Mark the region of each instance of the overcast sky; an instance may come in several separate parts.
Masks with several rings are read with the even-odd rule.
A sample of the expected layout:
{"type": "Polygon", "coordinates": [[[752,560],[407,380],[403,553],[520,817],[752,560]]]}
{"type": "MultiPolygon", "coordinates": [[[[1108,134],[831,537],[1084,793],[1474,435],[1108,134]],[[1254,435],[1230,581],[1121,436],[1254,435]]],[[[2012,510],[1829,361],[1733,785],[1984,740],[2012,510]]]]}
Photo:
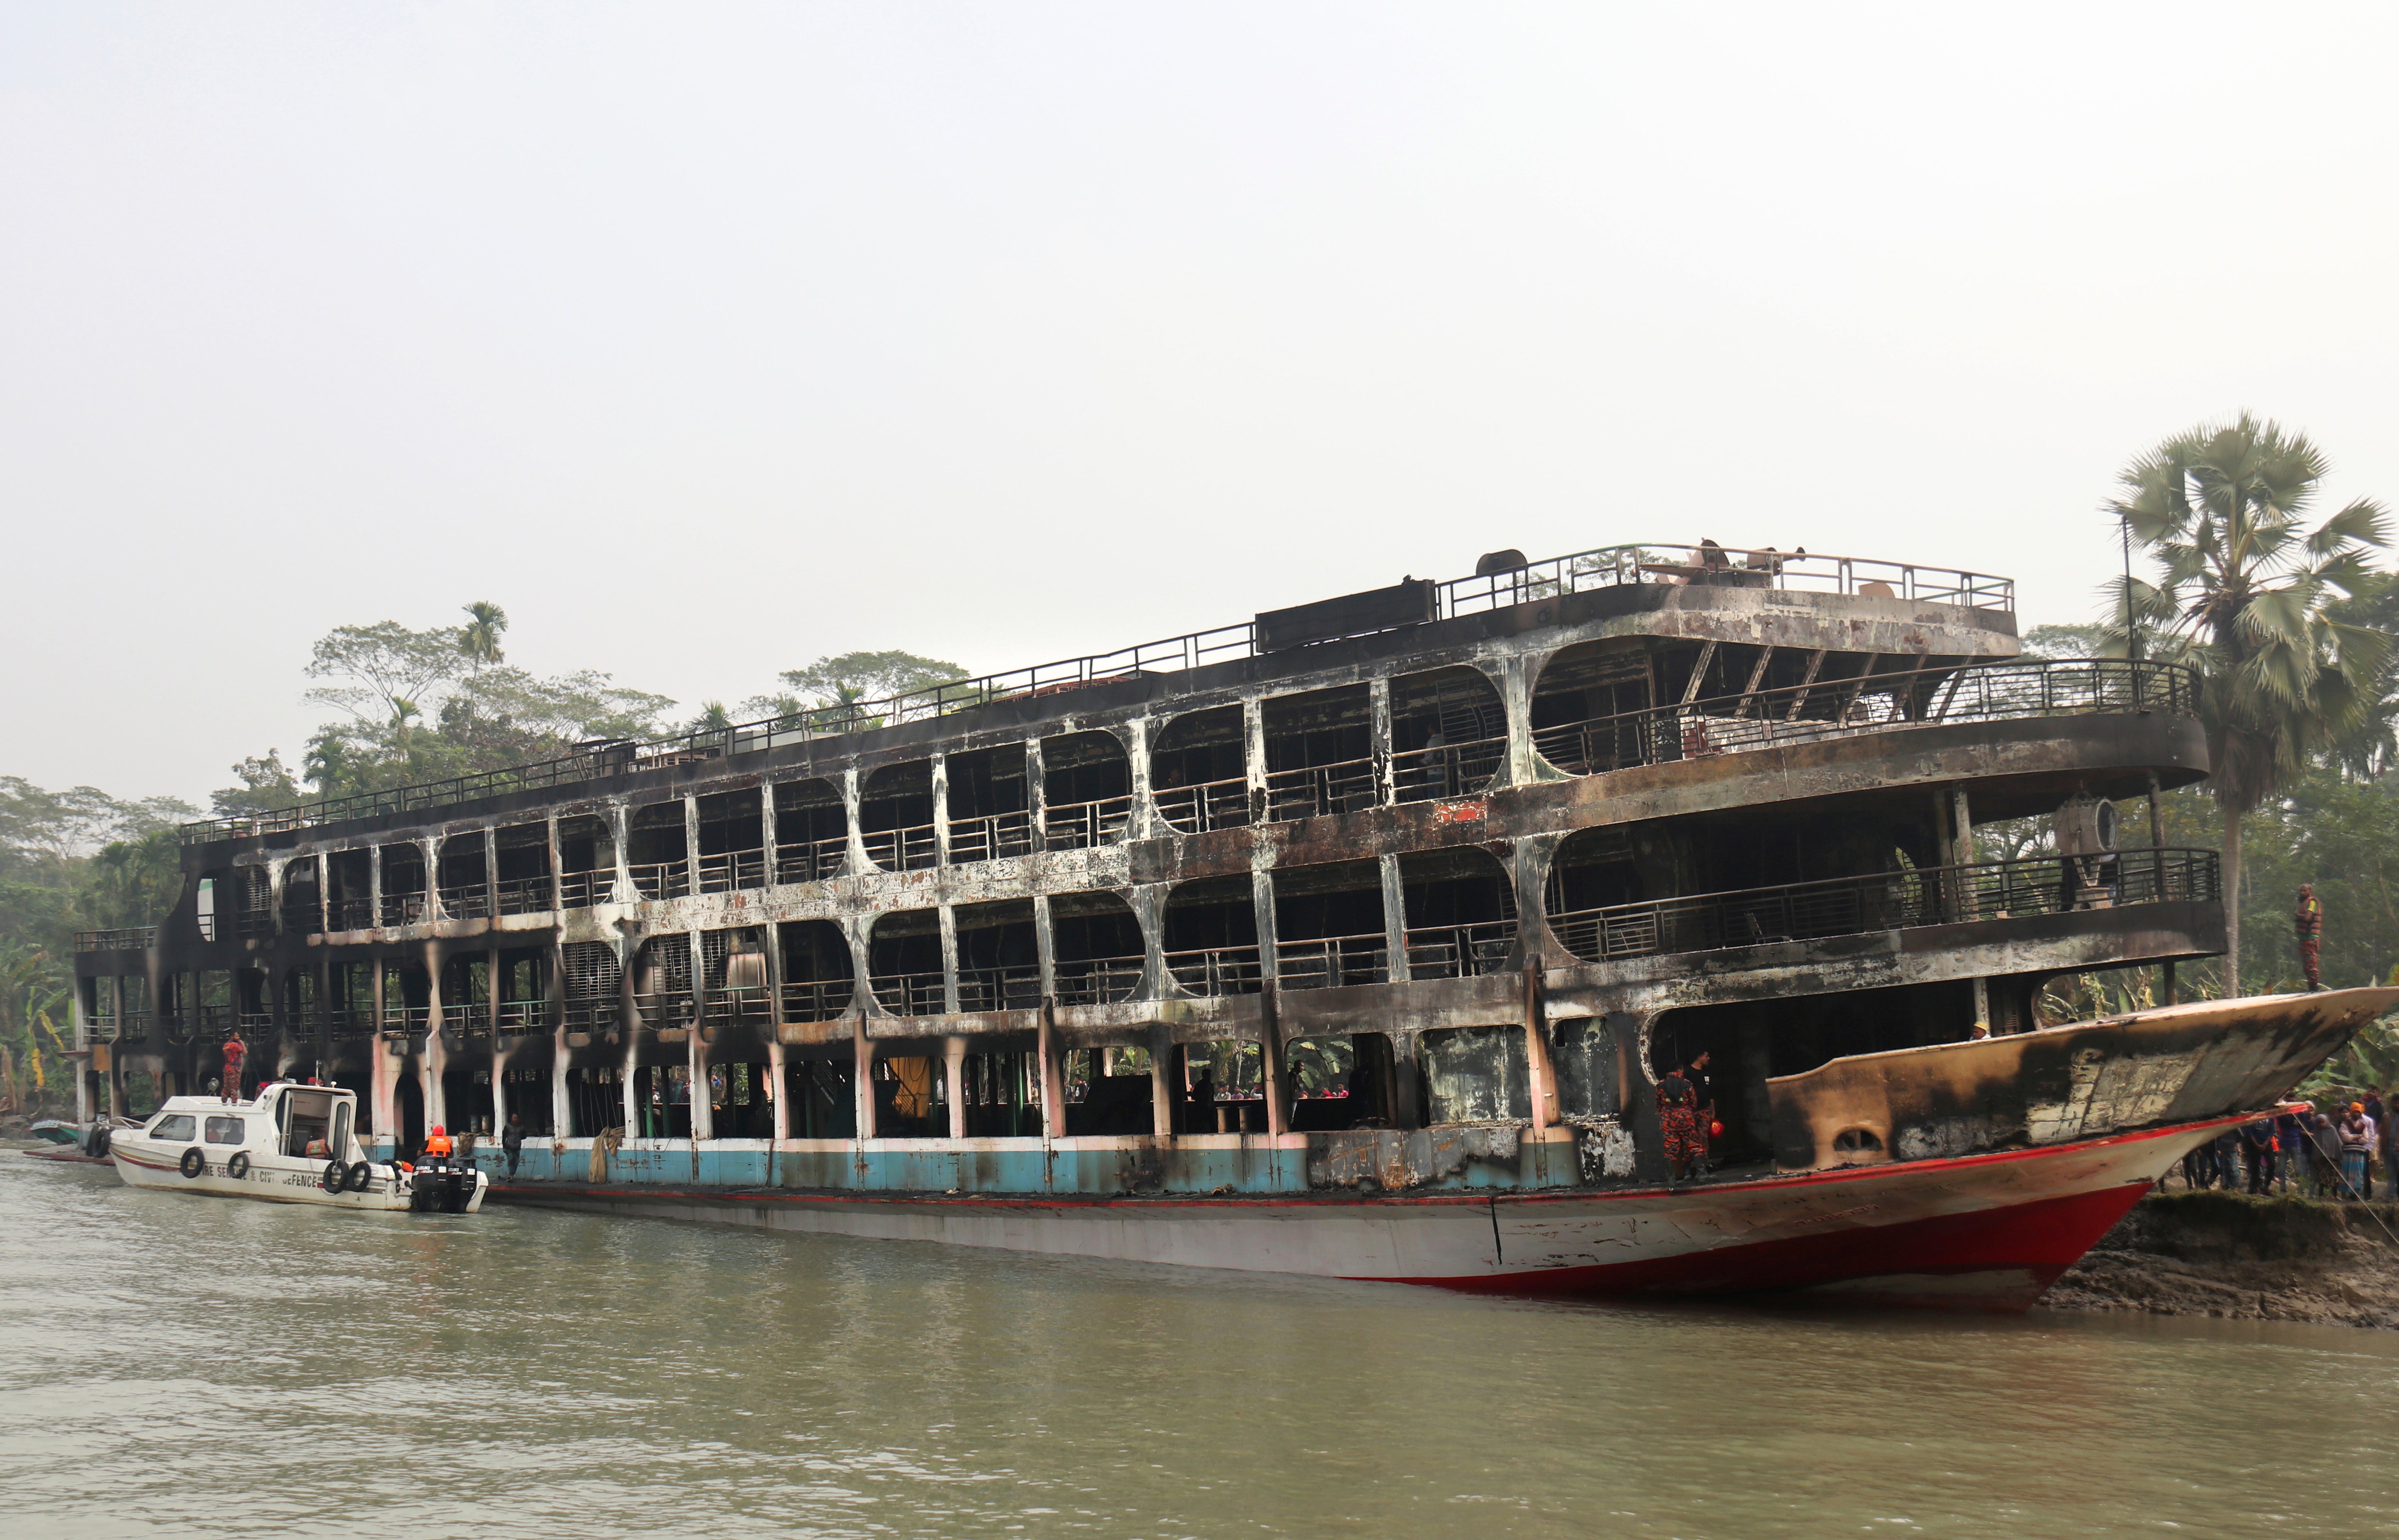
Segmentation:
{"type": "Polygon", "coordinates": [[[510,660],[547,673],[589,666],[686,703],[743,697],[821,653],[899,646],[988,669],[1112,647],[1400,578],[1465,574],[1482,550],[1715,539],[1955,563],[2015,575],[2026,621],[2085,618],[2117,553],[2100,506],[2121,464],[2170,431],[2247,406],[2309,429],[2334,455],[2336,493],[2399,495],[2392,7],[1315,5],[129,5],[0,4],[0,498],[7,534],[0,774],[203,802],[235,759],[276,746],[294,761],[319,712],[300,702],[312,640],[342,622],[447,623],[477,598],[507,607],[510,660]]]}

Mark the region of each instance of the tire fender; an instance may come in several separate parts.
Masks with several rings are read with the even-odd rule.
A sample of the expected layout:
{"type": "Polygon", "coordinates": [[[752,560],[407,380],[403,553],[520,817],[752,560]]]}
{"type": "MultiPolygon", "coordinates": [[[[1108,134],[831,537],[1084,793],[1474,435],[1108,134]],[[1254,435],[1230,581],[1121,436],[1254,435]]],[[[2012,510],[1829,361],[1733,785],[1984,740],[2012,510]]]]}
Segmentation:
{"type": "Polygon", "coordinates": [[[186,1149],[179,1164],[180,1172],[187,1179],[197,1179],[207,1171],[206,1156],[200,1148],[196,1145],[186,1149]]]}
{"type": "Polygon", "coordinates": [[[251,1159],[248,1151],[237,1151],[227,1160],[225,1173],[230,1178],[237,1181],[245,1179],[251,1168],[251,1159]]]}
{"type": "Polygon", "coordinates": [[[373,1167],[368,1162],[360,1161],[352,1165],[346,1172],[344,1186],[350,1192],[364,1193],[369,1190],[373,1180],[373,1167]]]}

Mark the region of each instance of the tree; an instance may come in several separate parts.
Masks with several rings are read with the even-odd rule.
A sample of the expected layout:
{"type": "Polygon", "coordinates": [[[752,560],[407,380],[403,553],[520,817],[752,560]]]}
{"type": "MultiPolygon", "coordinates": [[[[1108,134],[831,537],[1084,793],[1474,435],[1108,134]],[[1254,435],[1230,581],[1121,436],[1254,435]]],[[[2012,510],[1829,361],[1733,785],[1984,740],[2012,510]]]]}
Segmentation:
{"type": "Polygon", "coordinates": [[[265,757],[248,757],[231,767],[240,785],[211,792],[211,810],[221,818],[252,816],[292,806],[302,799],[289,769],[280,760],[278,750],[271,749],[265,757]]]}
{"type": "Polygon", "coordinates": [[[2106,628],[2099,624],[2050,623],[2032,628],[2022,637],[2022,655],[2029,659],[2078,658],[2097,655],[2104,642],[2106,628]]]}
{"type": "MultiPolygon", "coordinates": [[[[968,678],[967,671],[956,664],[898,651],[859,651],[821,657],[804,668],[780,673],[781,682],[806,698],[806,707],[824,714],[829,726],[854,715],[848,708],[968,678]]],[[[878,725],[880,717],[867,717],[858,725],[878,725]]]]}
{"type": "Polygon", "coordinates": [[[2243,412],[2230,426],[2204,425],[2170,439],[2126,467],[2109,510],[2159,565],[2159,581],[2124,580],[2108,648],[2121,656],[2137,642],[2145,656],[2189,665],[2201,675],[2200,706],[2213,757],[2211,786],[2222,820],[2228,940],[2224,993],[2239,994],[2241,859],[2243,819],[2365,717],[2392,661],[2392,637],[2338,613],[2336,595],[2361,596],[2376,582],[2365,554],[2389,543],[2383,508],[2368,499],[2353,501],[2311,530],[2305,521],[2329,465],[2307,437],[2243,412]]]}
{"type": "Polygon", "coordinates": [[[447,630],[413,631],[391,620],[372,625],[338,627],[317,642],[305,670],[309,678],[346,680],[353,682],[312,689],[305,697],[312,702],[338,707],[370,724],[389,723],[400,746],[405,747],[410,718],[420,713],[419,704],[433,688],[455,678],[462,661],[457,633],[447,630]]]}
{"type": "Polygon", "coordinates": [[[465,691],[467,725],[471,736],[477,694],[483,668],[502,663],[504,655],[498,641],[509,624],[505,610],[487,601],[480,601],[462,607],[469,620],[457,634],[458,651],[469,660],[468,681],[465,691]]]}

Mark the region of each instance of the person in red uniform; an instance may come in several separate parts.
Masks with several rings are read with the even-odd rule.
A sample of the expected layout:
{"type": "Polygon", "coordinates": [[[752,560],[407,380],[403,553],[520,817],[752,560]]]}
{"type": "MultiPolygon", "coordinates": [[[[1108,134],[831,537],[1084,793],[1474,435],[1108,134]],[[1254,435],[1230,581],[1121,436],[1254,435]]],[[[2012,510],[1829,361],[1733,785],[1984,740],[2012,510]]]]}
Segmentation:
{"type": "Polygon", "coordinates": [[[1656,1095],[1665,1155],[1674,1180],[1686,1179],[1695,1164],[1704,1158],[1705,1145],[1699,1123],[1698,1092],[1678,1065],[1659,1083],[1656,1095]]]}
{"type": "Polygon", "coordinates": [[[2311,884],[2304,884],[2299,886],[2297,907],[2294,915],[2297,943],[2308,988],[2311,992],[2322,990],[2320,975],[2320,945],[2324,913],[2320,900],[2314,896],[2311,884]]]}
{"type": "Polygon", "coordinates": [[[223,1101],[229,1104],[240,1100],[242,1076],[248,1049],[237,1033],[226,1041],[223,1049],[223,1075],[220,1088],[223,1101]]]}

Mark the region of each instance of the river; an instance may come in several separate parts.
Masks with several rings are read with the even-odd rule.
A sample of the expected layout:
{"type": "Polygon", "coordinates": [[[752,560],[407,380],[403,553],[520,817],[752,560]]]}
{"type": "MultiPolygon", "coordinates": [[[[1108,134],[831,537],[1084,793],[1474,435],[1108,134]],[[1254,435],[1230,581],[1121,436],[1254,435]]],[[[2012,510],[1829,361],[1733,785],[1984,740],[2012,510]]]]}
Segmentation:
{"type": "Polygon", "coordinates": [[[1524,1304],[1412,1289],[1166,1269],[502,1208],[470,1218],[356,1215],[124,1189],[108,1171],[0,1155],[0,1371],[9,1422],[0,1448],[0,1536],[1623,1536],[2255,1534],[2399,1533],[2399,1339],[2357,1330],[2038,1314],[2024,1320],[1705,1306],[1524,1304]]]}

